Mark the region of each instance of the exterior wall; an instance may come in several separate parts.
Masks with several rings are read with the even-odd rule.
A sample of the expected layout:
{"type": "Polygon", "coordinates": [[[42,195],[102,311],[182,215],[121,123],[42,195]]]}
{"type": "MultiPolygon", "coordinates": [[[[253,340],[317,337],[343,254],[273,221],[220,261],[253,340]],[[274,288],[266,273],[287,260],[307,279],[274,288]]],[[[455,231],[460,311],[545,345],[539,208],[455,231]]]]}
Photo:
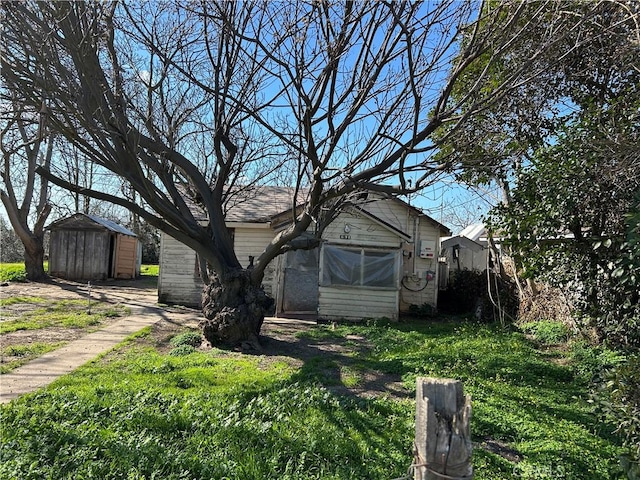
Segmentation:
{"type": "MultiPolygon", "coordinates": [[[[168,235],[162,234],[160,250],[160,268],[158,282],[158,298],[160,303],[172,303],[190,306],[200,306],[203,285],[196,266],[196,253],[191,249],[168,235]]],[[[258,257],[273,238],[275,233],[268,228],[234,227],[234,248],[241,265],[246,268],[249,264],[249,256],[258,257]]],[[[266,269],[263,284],[266,292],[270,295],[274,294],[274,267],[274,261],[266,269]]]]}
{"type": "MultiPolygon", "coordinates": [[[[329,320],[337,319],[360,320],[367,318],[375,318],[386,317],[394,320],[398,320],[399,284],[393,289],[339,285],[341,286],[319,286],[319,293],[318,318],[329,320]]],[[[383,247],[389,251],[399,251],[400,245],[400,238],[387,228],[375,222],[356,210],[349,213],[342,213],[325,229],[322,240],[338,247],[363,247],[373,249],[383,247]]],[[[320,278],[323,274],[323,253],[321,250],[320,269],[320,278]]]]}
{"type": "Polygon", "coordinates": [[[75,280],[103,280],[108,278],[109,255],[110,247],[109,240],[110,236],[108,232],[100,230],[52,230],[51,235],[49,261],[49,272],[51,276],[75,280]]]}
{"type": "Polygon", "coordinates": [[[162,234],[161,237],[158,285],[158,299],[160,303],[172,303],[190,306],[200,306],[203,283],[196,268],[196,253],[191,249],[168,235],[162,234]]]}
{"type": "Polygon", "coordinates": [[[413,224],[410,220],[410,214],[407,205],[392,199],[383,198],[376,200],[371,200],[361,206],[372,214],[401,231],[411,235],[413,234],[413,224]]]}
{"type": "Polygon", "coordinates": [[[350,287],[334,288],[320,286],[319,291],[319,318],[329,320],[338,320],[343,319],[356,321],[368,318],[375,318],[386,317],[393,320],[398,320],[398,291],[350,287]]]}
{"type": "Polygon", "coordinates": [[[489,251],[478,244],[475,244],[461,236],[456,241],[455,237],[443,243],[443,252],[448,264],[451,272],[462,270],[475,270],[482,271],[487,268],[487,252],[489,251]],[[457,246],[458,250],[458,258],[454,258],[453,249],[457,246]]]}
{"type": "MultiPolygon", "coordinates": [[[[274,238],[275,234],[271,228],[253,228],[252,227],[234,227],[234,249],[237,257],[243,267],[249,266],[249,256],[253,256],[256,259],[262,253],[269,242],[274,238]]],[[[267,294],[275,297],[275,261],[272,261],[266,268],[263,282],[263,286],[267,294]]]]}
{"type": "MultiPolygon", "coordinates": [[[[409,310],[410,305],[431,304],[434,308],[437,304],[438,282],[439,269],[438,264],[438,250],[440,238],[440,231],[434,224],[424,217],[418,217],[417,234],[415,240],[417,248],[413,249],[414,245],[408,245],[411,258],[407,254],[405,257],[400,306],[400,311],[405,312],[409,310]],[[420,246],[423,241],[431,242],[435,247],[434,257],[425,259],[419,257],[420,246]],[[427,272],[433,272],[433,278],[427,280],[427,272]]],[[[410,218],[414,223],[415,230],[415,215],[410,218]]]]}
{"type": "Polygon", "coordinates": [[[407,312],[412,304],[416,305],[429,304],[435,307],[437,303],[438,285],[438,254],[440,238],[440,228],[424,216],[419,216],[411,209],[402,203],[391,199],[380,199],[368,202],[363,207],[369,212],[405,233],[411,235],[411,240],[403,244],[403,267],[400,297],[400,312],[407,312]],[[419,258],[421,241],[431,242],[435,246],[434,257],[429,259],[419,258]],[[433,278],[427,281],[425,272],[433,272],[433,278]]]}
{"type": "Polygon", "coordinates": [[[117,235],[116,242],[114,269],[113,276],[117,279],[128,279],[135,278],[137,268],[137,250],[138,240],[134,237],[123,235],[117,235]]]}
{"type": "Polygon", "coordinates": [[[398,248],[400,245],[400,238],[387,228],[376,223],[360,212],[353,210],[348,213],[341,213],[330,225],[326,227],[323,233],[323,240],[344,245],[380,247],[391,247],[398,248]]]}

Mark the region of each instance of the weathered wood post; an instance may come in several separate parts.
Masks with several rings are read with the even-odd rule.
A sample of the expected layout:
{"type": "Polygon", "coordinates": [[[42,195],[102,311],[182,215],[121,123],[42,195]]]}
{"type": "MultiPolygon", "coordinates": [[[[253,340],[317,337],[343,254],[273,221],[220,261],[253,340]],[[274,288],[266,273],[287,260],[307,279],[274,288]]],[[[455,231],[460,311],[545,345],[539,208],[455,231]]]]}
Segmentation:
{"type": "Polygon", "coordinates": [[[472,457],[472,447],[470,433],[471,399],[463,394],[463,387],[460,381],[449,379],[427,378],[418,378],[416,396],[416,427],[414,459],[414,480],[465,480],[473,478],[472,457]]]}

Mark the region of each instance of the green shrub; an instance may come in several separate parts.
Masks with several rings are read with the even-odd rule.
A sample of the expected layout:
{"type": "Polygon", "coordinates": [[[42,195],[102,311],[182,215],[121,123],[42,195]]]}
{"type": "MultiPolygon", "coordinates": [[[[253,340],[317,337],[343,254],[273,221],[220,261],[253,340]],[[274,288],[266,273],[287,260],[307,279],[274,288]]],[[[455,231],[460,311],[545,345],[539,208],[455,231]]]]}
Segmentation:
{"type": "Polygon", "coordinates": [[[569,328],[562,322],[550,320],[539,320],[541,321],[528,322],[522,325],[521,327],[524,332],[532,335],[537,342],[547,345],[554,345],[566,343],[569,339],[570,333],[569,328]]]}
{"type": "Polygon", "coordinates": [[[427,318],[435,316],[437,312],[435,308],[430,304],[424,303],[421,305],[411,304],[409,307],[409,312],[412,316],[421,317],[425,317],[427,318]]]}
{"type": "Polygon", "coordinates": [[[617,431],[622,437],[625,445],[629,450],[629,454],[622,457],[622,466],[631,478],[638,478],[640,462],[640,354],[636,353],[623,362],[608,371],[596,395],[597,400],[605,419],[617,426],[617,431]]]}
{"type": "Polygon", "coordinates": [[[185,356],[190,354],[196,351],[195,347],[191,345],[186,344],[182,344],[172,349],[169,353],[169,355],[174,356],[185,356]]]}
{"type": "Polygon", "coordinates": [[[25,268],[23,263],[6,263],[0,265],[0,281],[5,282],[9,281],[18,282],[26,282],[26,273],[25,268]]]}
{"type": "Polygon", "coordinates": [[[186,345],[196,348],[202,344],[202,337],[199,333],[195,332],[187,332],[177,335],[170,340],[170,344],[175,347],[178,347],[186,345]]]}
{"type": "Polygon", "coordinates": [[[583,341],[576,341],[571,344],[571,355],[570,353],[571,366],[576,375],[586,381],[590,381],[599,377],[606,371],[620,364],[625,361],[625,357],[620,353],[603,346],[593,346],[583,341]]]}

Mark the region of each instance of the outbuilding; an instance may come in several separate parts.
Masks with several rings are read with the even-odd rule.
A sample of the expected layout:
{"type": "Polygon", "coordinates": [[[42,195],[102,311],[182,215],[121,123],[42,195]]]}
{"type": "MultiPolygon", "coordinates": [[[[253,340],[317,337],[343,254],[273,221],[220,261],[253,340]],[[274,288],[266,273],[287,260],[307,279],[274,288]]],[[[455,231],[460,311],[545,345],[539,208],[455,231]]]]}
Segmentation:
{"type": "Polygon", "coordinates": [[[46,228],[51,232],[49,254],[49,272],[51,276],[80,281],[113,279],[133,279],[139,274],[141,257],[139,243],[136,234],[124,227],[110,220],[87,214],[77,213],[52,223],[46,228]]]}

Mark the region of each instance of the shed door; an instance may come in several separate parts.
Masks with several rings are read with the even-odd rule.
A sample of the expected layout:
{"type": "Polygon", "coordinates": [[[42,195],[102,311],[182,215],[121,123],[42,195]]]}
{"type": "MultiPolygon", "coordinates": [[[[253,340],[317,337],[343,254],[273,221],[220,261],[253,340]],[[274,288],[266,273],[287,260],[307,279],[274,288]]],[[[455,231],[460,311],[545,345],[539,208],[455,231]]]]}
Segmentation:
{"type": "Polygon", "coordinates": [[[116,247],[113,277],[116,278],[135,278],[135,272],[137,252],[137,241],[136,237],[122,235],[118,235],[116,243],[116,247]]]}
{"type": "Polygon", "coordinates": [[[302,250],[287,252],[284,259],[283,299],[282,304],[282,309],[283,313],[316,313],[318,305],[319,250],[317,248],[312,250],[302,250]]]}

